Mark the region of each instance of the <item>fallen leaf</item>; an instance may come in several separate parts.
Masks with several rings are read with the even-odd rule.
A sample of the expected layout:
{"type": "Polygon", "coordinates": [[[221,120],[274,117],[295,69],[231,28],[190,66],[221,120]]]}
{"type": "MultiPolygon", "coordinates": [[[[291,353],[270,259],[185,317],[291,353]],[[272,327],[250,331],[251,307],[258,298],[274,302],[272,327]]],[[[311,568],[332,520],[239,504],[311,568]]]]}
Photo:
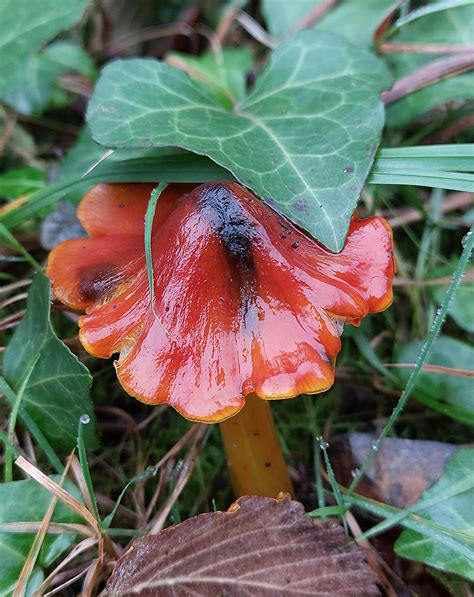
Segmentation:
{"type": "MultiPolygon", "coordinates": [[[[358,486],[358,493],[379,501],[402,509],[414,503],[426,489],[441,477],[445,459],[458,448],[454,445],[431,441],[387,438],[383,443],[378,455],[358,486]]],[[[332,440],[330,454],[337,481],[347,486],[351,483],[353,476],[371,450],[377,436],[371,434],[351,433],[332,440]]]]}
{"type": "Polygon", "coordinates": [[[276,499],[252,496],[244,496],[231,505],[228,511],[200,515],[153,535],[138,538],[119,561],[105,589],[104,595],[148,595],[170,596],[191,595],[269,595],[325,595],[364,596],[379,595],[375,576],[365,560],[364,551],[348,539],[337,522],[315,522],[305,515],[303,505],[283,495],[276,499]]]}

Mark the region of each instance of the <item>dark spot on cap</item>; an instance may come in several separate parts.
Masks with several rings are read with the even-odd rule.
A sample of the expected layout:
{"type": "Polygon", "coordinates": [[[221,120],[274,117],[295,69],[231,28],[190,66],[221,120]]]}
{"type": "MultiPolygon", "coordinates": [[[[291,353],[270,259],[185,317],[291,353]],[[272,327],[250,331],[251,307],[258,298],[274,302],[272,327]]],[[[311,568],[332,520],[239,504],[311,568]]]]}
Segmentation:
{"type": "Polygon", "coordinates": [[[203,189],[199,202],[199,208],[208,220],[212,228],[215,232],[223,248],[226,259],[230,267],[234,284],[239,294],[241,307],[246,312],[250,304],[256,297],[256,274],[252,248],[252,244],[255,240],[254,225],[239,201],[229,187],[221,182],[213,185],[206,185],[203,189]]]}
{"type": "Polygon", "coordinates": [[[265,461],[264,466],[267,468],[271,467],[271,462],[266,462],[265,461]]]}
{"type": "Polygon", "coordinates": [[[121,201],[118,205],[118,209],[119,207],[120,209],[125,207],[125,204],[122,202],[121,201]]]}
{"type": "Polygon", "coordinates": [[[119,271],[115,271],[115,264],[104,264],[102,263],[98,266],[95,264],[83,267],[78,270],[78,279],[80,280],[79,289],[81,295],[86,302],[96,302],[109,295],[114,288],[123,280],[123,273],[119,271]]]}

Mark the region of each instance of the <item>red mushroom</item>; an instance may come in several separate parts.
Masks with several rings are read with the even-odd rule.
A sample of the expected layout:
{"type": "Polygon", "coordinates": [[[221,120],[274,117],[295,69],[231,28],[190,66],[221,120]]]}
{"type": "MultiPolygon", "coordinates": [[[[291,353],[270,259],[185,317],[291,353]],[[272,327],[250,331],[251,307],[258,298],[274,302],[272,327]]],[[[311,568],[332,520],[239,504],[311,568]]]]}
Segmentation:
{"type": "Polygon", "coordinates": [[[383,218],[374,217],[362,220],[353,217],[342,253],[330,253],[236,183],[215,182],[194,188],[188,185],[170,185],[159,198],[152,232],[152,255],[154,278],[154,297],[151,305],[143,241],[144,217],[152,186],[143,184],[98,185],[83,199],[77,214],[91,238],[66,241],[54,249],[49,258],[47,270],[55,295],[68,306],[86,311],[80,319],[80,339],[87,351],[103,359],[121,353],[115,364],[119,381],[128,393],[149,404],[168,403],[189,420],[219,423],[241,410],[250,394],[268,400],[326,391],[334,382],[334,361],[340,349],[341,323],[358,324],[368,313],[381,311],[390,305],[392,298],[391,284],[394,271],[391,230],[383,218]]]}

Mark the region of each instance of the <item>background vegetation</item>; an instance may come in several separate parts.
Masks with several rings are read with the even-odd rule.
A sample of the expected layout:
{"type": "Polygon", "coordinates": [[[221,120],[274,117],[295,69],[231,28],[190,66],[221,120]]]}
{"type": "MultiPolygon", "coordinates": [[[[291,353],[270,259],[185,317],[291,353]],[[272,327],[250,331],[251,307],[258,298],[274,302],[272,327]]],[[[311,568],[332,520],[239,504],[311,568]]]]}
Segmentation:
{"type": "MultiPolygon", "coordinates": [[[[0,0],[0,242],[0,338],[2,365],[0,413],[4,483],[0,485],[0,594],[57,590],[62,594],[92,593],[103,586],[119,554],[134,536],[182,521],[198,513],[228,508],[232,496],[218,427],[190,424],[170,408],[144,406],[126,395],[117,382],[112,364],[88,356],[77,341],[77,315],[50,301],[49,282],[40,274],[51,246],[78,231],[73,209],[87,188],[99,181],[153,181],[208,180],[233,174],[263,195],[259,182],[248,178],[248,167],[211,145],[203,149],[198,139],[183,141],[172,127],[163,138],[146,140],[146,129],[160,124],[148,113],[144,130],[135,129],[128,145],[125,131],[96,111],[102,101],[123,101],[135,86],[137,103],[143,105],[140,84],[133,80],[144,66],[116,63],[104,73],[89,110],[89,124],[101,145],[93,141],[84,117],[102,68],[116,58],[152,57],[189,74],[213,102],[230,110],[238,99],[250,114],[248,95],[274,47],[305,47],[305,35],[316,35],[357,67],[364,88],[360,106],[373,105],[359,127],[382,128],[374,99],[382,89],[387,121],[374,163],[355,152],[348,155],[360,169],[356,192],[324,199],[333,209],[331,222],[360,195],[359,213],[384,215],[393,226],[398,267],[393,307],[382,314],[368,318],[360,328],[346,328],[334,388],[322,395],[274,403],[273,409],[299,501],[316,517],[343,517],[351,532],[376,559],[372,563],[386,594],[466,595],[474,578],[474,538],[473,534],[474,460],[471,447],[474,416],[473,367],[474,271],[468,262],[474,241],[470,228],[474,224],[473,1],[418,2],[379,0],[264,0],[258,1],[88,0],[0,0]],[[66,488],[69,502],[51,506],[56,490],[47,477],[66,488]],[[208,157],[163,151],[162,146],[179,146],[208,157]]],[[[328,228],[311,228],[313,220],[299,223],[328,245],[328,228]]],[[[194,101],[191,93],[177,86],[179,101],[194,101]]],[[[343,225],[335,229],[335,250],[344,239],[343,225]]],[[[327,172],[342,177],[343,168],[331,162],[327,172]]],[[[264,109],[280,114],[284,109],[276,100],[264,109]]],[[[164,85],[156,85],[156,100],[166,100],[164,85]]],[[[289,108],[290,116],[302,107],[297,102],[289,108]]],[[[225,125],[215,135],[227,138],[225,125]]],[[[317,119],[321,107],[311,106],[317,119]]]]}

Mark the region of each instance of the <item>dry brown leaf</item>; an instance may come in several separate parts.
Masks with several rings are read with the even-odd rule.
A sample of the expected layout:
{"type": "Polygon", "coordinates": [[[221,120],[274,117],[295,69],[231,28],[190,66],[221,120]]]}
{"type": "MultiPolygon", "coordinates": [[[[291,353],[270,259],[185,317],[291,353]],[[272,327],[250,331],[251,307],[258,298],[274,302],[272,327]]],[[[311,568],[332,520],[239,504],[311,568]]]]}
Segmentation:
{"type": "MultiPolygon", "coordinates": [[[[399,508],[404,508],[416,502],[420,495],[442,475],[445,460],[458,446],[433,441],[386,438],[374,462],[364,475],[358,487],[358,493],[399,508]]],[[[331,439],[331,460],[337,481],[346,486],[350,485],[355,473],[372,449],[376,436],[362,433],[352,433],[331,439]]]]}
{"type": "Polygon", "coordinates": [[[372,596],[379,595],[375,575],[366,562],[364,551],[346,536],[337,522],[315,522],[305,515],[302,505],[286,496],[275,499],[245,495],[230,506],[228,512],[217,512],[193,517],[178,525],[166,529],[157,534],[138,538],[120,560],[107,584],[104,595],[177,596],[189,595],[204,596],[230,595],[235,596],[297,596],[301,595],[372,596]]]}
{"type": "Polygon", "coordinates": [[[382,93],[381,98],[386,106],[414,92],[427,86],[458,74],[473,70],[474,66],[474,52],[460,52],[453,55],[433,61],[397,80],[391,89],[382,93]]]}

